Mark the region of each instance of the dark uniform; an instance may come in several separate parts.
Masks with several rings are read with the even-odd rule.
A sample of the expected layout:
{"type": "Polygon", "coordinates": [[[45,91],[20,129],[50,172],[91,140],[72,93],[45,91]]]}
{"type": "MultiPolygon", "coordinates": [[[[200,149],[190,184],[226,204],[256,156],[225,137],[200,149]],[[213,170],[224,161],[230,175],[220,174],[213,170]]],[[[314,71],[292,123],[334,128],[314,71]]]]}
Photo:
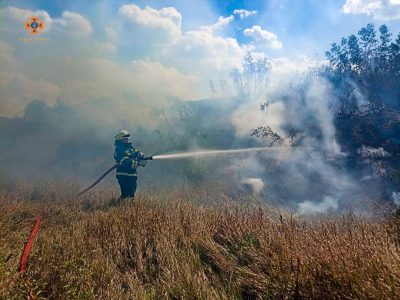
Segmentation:
{"type": "Polygon", "coordinates": [[[121,192],[121,198],[134,197],[136,191],[137,185],[137,169],[139,165],[139,159],[143,154],[139,151],[134,148],[131,143],[125,143],[121,141],[116,141],[115,145],[115,149],[114,156],[115,160],[118,164],[116,172],[116,177],[120,186],[121,192]]]}

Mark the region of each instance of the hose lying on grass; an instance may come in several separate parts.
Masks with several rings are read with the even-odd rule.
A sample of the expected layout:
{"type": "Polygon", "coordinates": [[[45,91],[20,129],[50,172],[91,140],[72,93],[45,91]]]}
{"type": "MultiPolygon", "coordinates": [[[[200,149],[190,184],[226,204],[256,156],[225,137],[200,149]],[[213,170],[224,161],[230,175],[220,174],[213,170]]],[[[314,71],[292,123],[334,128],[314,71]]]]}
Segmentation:
{"type": "Polygon", "coordinates": [[[36,216],[36,218],[35,223],[33,228],[28,239],[23,253],[21,257],[20,264],[18,270],[20,273],[24,273],[26,271],[27,267],[27,263],[28,257],[33,241],[37,234],[38,233],[40,224],[42,220],[42,219],[40,214],[36,216]]]}
{"type": "Polygon", "coordinates": [[[77,196],[78,196],[82,195],[88,191],[96,185],[105,177],[111,172],[115,169],[117,168],[118,164],[115,164],[109,169],[98,179],[91,185],[77,194],[77,196]]]}

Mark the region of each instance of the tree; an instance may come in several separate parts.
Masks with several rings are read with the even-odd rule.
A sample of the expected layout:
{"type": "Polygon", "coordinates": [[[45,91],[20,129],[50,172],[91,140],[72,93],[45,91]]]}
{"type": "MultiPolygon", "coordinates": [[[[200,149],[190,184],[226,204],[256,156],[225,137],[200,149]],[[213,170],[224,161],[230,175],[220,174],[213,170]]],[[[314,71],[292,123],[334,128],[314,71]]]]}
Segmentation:
{"type": "Polygon", "coordinates": [[[342,38],[340,45],[333,43],[331,46],[331,50],[326,52],[325,54],[331,64],[338,73],[345,73],[349,71],[351,71],[351,59],[352,59],[349,47],[348,39],[344,38],[342,38]]]}
{"type": "Polygon", "coordinates": [[[393,41],[390,46],[390,57],[389,61],[390,61],[389,65],[391,73],[399,75],[400,65],[400,33],[399,33],[394,43],[393,41]]]}
{"type": "Polygon", "coordinates": [[[383,25],[379,27],[380,37],[380,44],[378,48],[378,59],[377,57],[380,72],[385,74],[390,71],[389,70],[390,51],[391,35],[386,25],[383,25]]]}
{"type": "Polygon", "coordinates": [[[373,63],[374,63],[373,59],[373,55],[376,49],[377,43],[376,34],[375,30],[374,25],[370,23],[371,24],[367,24],[367,26],[362,28],[358,33],[358,34],[360,38],[360,43],[363,50],[363,60],[367,65],[367,67],[370,71],[373,63]]]}
{"type": "Polygon", "coordinates": [[[335,69],[337,69],[338,65],[338,61],[340,50],[340,45],[339,47],[336,43],[332,43],[334,44],[331,44],[331,48],[330,51],[325,52],[325,55],[326,57],[329,61],[331,66],[335,69]]]}
{"type": "Polygon", "coordinates": [[[331,65],[325,69],[325,76],[334,85],[334,92],[339,103],[335,124],[336,134],[341,147],[349,153],[353,153],[353,157],[360,156],[360,160],[355,159],[350,163],[362,165],[362,161],[365,159],[359,149],[384,149],[389,155],[384,159],[388,160],[387,173],[380,161],[383,157],[379,157],[380,174],[386,176],[385,181],[398,184],[398,179],[390,179],[389,174],[400,171],[400,163],[394,154],[400,152],[400,145],[398,141],[398,133],[400,129],[400,48],[400,33],[393,42],[389,29],[385,24],[379,27],[379,38],[372,24],[369,24],[359,30],[358,35],[350,35],[347,39],[347,48],[343,38],[340,44],[333,43],[330,50],[325,54],[331,65]]]}
{"type": "Polygon", "coordinates": [[[268,80],[267,74],[271,68],[271,64],[266,57],[262,58],[254,58],[249,51],[243,59],[243,67],[242,72],[236,68],[231,71],[231,77],[236,88],[239,97],[243,101],[251,94],[256,94],[261,93],[265,90],[268,80]]]}
{"type": "Polygon", "coordinates": [[[359,74],[362,70],[362,51],[359,45],[359,42],[357,37],[354,34],[350,36],[349,35],[348,42],[349,60],[351,65],[351,70],[359,74]]]}
{"type": "Polygon", "coordinates": [[[339,55],[339,68],[343,71],[341,72],[346,72],[350,70],[348,47],[347,46],[347,39],[342,37],[341,44],[339,55]]]}

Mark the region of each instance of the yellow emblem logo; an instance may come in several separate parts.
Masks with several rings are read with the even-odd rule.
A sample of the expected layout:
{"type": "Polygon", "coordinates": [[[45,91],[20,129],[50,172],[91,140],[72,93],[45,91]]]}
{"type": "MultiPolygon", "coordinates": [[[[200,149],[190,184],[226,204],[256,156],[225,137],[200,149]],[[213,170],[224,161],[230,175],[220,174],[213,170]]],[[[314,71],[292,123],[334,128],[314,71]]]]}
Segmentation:
{"type": "Polygon", "coordinates": [[[25,22],[25,29],[31,34],[37,34],[44,30],[44,22],[39,19],[39,17],[31,17],[29,22],[25,22]]]}

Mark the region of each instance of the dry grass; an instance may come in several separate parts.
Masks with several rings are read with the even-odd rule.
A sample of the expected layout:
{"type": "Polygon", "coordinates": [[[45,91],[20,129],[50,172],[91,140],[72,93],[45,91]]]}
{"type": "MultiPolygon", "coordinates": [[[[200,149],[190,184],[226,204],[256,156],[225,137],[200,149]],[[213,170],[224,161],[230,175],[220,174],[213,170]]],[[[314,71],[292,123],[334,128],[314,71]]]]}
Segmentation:
{"type": "Polygon", "coordinates": [[[107,207],[109,195],[105,194],[79,199],[65,192],[56,193],[49,188],[35,194],[24,192],[0,192],[0,299],[50,298],[55,299],[266,299],[329,299],[333,298],[356,299],[400,299],[400,230],[397,221],[376,221],[350,216],[301,219],[278,215],[266,206],[254,204],[241,204],[221,195],[216,203],[203,205],[189,200],[192,196],[190,192],[138,197],[134,204],[126,203],[118,207],[107,207]],[[38,212],[43,212],[44,219],[30,255],[28,272],[21,277],[16,271],[23,247],[38,212]]]}

